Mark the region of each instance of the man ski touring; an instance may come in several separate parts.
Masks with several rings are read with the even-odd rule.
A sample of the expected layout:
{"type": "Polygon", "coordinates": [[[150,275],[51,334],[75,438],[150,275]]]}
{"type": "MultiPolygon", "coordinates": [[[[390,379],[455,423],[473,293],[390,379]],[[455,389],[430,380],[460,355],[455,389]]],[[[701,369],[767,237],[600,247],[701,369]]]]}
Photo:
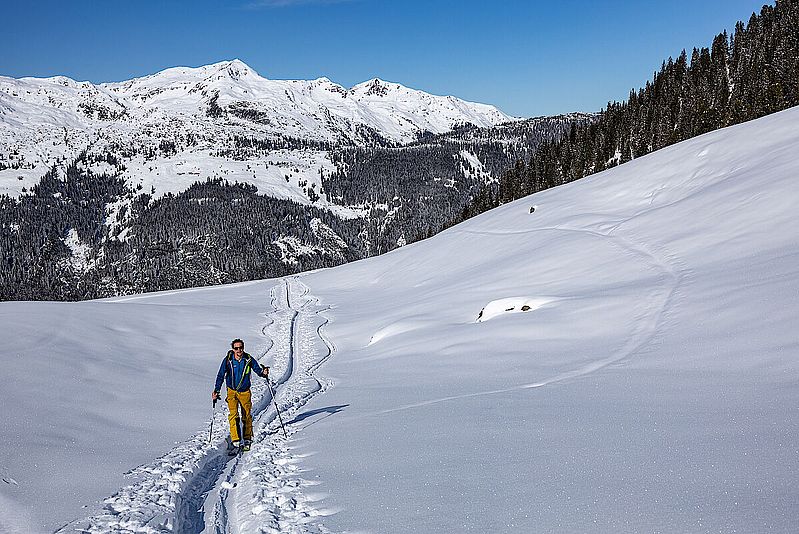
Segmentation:
{"type": "Polygon", "coordinates": [[[269,366],[262,367],[252,356],[244,351],[244,342],[240,339],[236,339],[231,342],[232,350],[228,351],[219,368],[214,389],[212,393],[212,400],[215,401],[221,397],[219,393],[223,380],[227,383],[227,400],[229,411],[229,420],[231,440],[235,452],[241,445],[244,451],[248,451],[252,442],[253,433],[252,428],[252,406],[250,386],[250,375],[252,371],[268,380],[269,366]],[[241,420],[243,432],[243,436],[239,436],[239,429],[237,423],[239,404],[241,408],[241,420]]]}

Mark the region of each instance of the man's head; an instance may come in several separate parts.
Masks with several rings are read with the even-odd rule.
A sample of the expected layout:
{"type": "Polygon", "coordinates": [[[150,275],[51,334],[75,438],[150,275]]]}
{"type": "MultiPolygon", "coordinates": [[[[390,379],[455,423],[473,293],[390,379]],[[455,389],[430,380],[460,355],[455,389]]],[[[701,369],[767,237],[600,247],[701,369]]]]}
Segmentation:
{"type": "Polygon", "coordinates": [[[239,353],[243,352],[244,350],[244,344],[243,340],[236,338],[238,339],[234,339],[231,343],[231,346],[234,352],[239,353]]]}

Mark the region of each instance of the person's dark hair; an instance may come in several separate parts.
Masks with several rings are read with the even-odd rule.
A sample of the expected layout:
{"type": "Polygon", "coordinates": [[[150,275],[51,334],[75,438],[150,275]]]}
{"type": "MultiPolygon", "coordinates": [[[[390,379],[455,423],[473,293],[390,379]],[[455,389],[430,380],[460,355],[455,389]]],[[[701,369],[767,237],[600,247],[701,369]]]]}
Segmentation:
{"type": "Polygon", "coordinates": [[[235,346],[236,343],[241,343],[242,346],[244,346],[244,343],[242,339],[236,338],[231,343],[231,348],[235,346]]]}

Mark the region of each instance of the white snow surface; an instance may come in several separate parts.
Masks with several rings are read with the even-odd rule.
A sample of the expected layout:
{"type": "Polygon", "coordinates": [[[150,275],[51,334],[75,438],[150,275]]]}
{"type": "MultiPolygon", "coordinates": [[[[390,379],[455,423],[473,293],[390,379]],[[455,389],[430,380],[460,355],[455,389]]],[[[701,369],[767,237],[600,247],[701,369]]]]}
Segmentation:
{"type": "Polygon", "coordinates": [[[799,532],[799,240],[797,232],[799,107],[755,121],[704,135],[577,182],[502,206],[428,239],[375,258],[284,279],[77,303],[0,302],[4,410],[0,413],[0,531],[125,532],[779,532],[799,532]],[[275,403],[265,381],[253,378],[256,442],[250,452],[229,460],[223,450],[226,410],[217,407],[209,446],[210,390],[218,366],[232,337],[244,337],[248,351],[272,369],[275,403]],[[278,405],[288,438],[284,437],[273,406],[278,405]]]}

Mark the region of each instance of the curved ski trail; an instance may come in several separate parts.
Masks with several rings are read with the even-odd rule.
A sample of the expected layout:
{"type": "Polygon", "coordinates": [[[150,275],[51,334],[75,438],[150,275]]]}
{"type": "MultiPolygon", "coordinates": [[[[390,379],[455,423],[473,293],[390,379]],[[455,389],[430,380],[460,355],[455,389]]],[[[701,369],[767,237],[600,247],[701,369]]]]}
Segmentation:
{"type": "MultiPolygon", "coordinates": [[[[232,458],[227,456],[225,442],[228,433],[227,414],[225,408],[215,410],[212,440],[208,442],[210,422],[189,439],[154,461],[131,470],[127,475],[140,479],[104,500],[103,510],[94,516],[70,522],[59,529],[58,533],[77,532],[101,533],[116,532],[159,533],[164,532],[194,533],[199,532],[300,532],[329,533],[319,522],[328,512],[315,508],[315,497],[304,494],[302,489],[317,484],[303,480],[297,464],[300,458],[292,454],[290,443],[296,429],[286,425],[289,440],[283,437],[268,386],[263,379],[255,378],[252,383],[254,442],[251,451],[232,458]]],[[[319,306],[318,299],[309,294],[309,288],[296,276],[280,280],[270,291],[272,310],[264,313],[263,338],[254,354],[261,363],[269,366],[276,402],[286,422],[313,397],[329,388],[331,383],[312,374],[335,352],[335,347],[321,332],[329,319],[322,314],[330,308],[319,306]]]]}
{"type": "MultiPolygon", "coordinates": [[[[317,484],[303,479],[297,463],[301,459],[291,453],[291,437],[297,431],[289,425],[286,429],[289,439],[284,438],[271,396],[268,391],[261,401],[267,408],[254,418],[254,441],[251,451],[238,458],[224,482],[219,482],[219,491],[210,493],[205,505],[206,513],[205,532],[221,533],[230,532],[268,532],[325,533],[330,532],[318,522],[331,512],[315,507],[316,496],[306,495],[303,489],[317,484]]],[[[284,280],[284,291],[278,300],[274,321],[264,333],[275,341],[269,355],[274,359],[270,373],[275,377],[275,399],[285,422],[289,421],[295,413],[313,397],[330,387],[330,383],[313,375],[314,371],[331,356],[335,349],[331,342],[322,334],[322,328],[329,320],[320,314],[329,308],[319,308],[318,299],[309,295],[308,287],[296,277],[284,280]]]]}

